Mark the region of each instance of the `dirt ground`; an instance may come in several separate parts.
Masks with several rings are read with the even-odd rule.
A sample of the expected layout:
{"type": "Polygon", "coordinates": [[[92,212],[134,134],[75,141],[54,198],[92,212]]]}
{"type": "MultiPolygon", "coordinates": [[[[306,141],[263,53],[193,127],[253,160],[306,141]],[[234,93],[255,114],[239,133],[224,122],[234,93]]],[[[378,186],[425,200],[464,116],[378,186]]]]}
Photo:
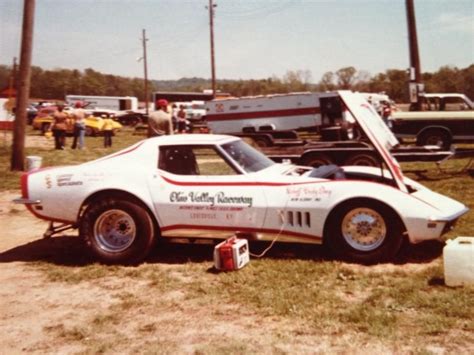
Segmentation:
{"type": "MultiPolygon", "coordinates": [[[[219,305],[210,307],[200,304],[199,300],[187,298],[182,290],[168,291],[157,296],[150,291],[147,283],[127,277],[105,277],[96,282],[82,281],[77,283],[53,282],[47,278],[38,261],[46,260],[54,265],[57,257],[63,263],[68,257],[67,253],[62,256],[61,250],[71,247],[76,249],[74,258],[78,258],[78,243],[73,232],[65,232],[64,236],[42,239],[48,223],[35,218],[21,205],[16,205],[11,202],[20,192],[11,191],[0,194],[0,223],[2,230],[0,241],[0,326],[0,354],[21,353],[118,353],[220,353],[218,343],[225,342],[226,353],[241,353],[250,349],[264,353],[293,353],[344,352],[358,347],[349,336],[338,337],[336,346],[330,336],[314,335],[307,331],[305,324],[280,318],[258,316],[246,310],[235,309],[235,305],[219,305]],[[113,320],[112,310],[126,307],[129,305],[126,322],[113,320]],[[135,303],[138,299],[148,299],[147,304],[135,303]]],[[[153,264],[153,268],[180,277],[186,277],[184,262],[172,264],[159,262],[153,264]]],[[[373,343],[370,348],[372,353],[391,352],[383,344],[373,343]]],[[[86,263],[73,266],[74,270],[88,267],[86,263]]],[[[212,277],[203,272],[203,282],[213,282],[206,279],[212,277]]],[[[398,267],[393,265],[375,266],[380,269],[398,267]]],[[[403,267],[429,267],[415,264],[403,267]]]]}

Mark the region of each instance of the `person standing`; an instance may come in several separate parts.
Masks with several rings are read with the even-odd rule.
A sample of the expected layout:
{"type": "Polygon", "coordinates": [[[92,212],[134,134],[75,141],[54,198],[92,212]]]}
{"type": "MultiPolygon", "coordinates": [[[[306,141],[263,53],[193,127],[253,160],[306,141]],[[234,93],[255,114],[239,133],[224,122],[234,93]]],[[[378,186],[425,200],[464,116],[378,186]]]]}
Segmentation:
{"type": "Polygon", "coordinates": [[[73,150],[78,146],[79,150],[84,148],[85,125],[85,112],[82,107],[82,103],[78,101],[75,105],[75,109],[72,114],[74,119],[74,137],[72,147],[73,150]]]}
{"type": "Polygon", "coordinates": [[[179,133],[186,133],[186,117],[185,106],[181,104],[178,112],[177,115],[177,129],[179,133]]]}
{"type": "Polygon", "coordinates": [[[104,148],[111,147],[112,145],[113,125],[113,120],[109,117],[104,117],[103,122],[104,145],[104,148]]]}
{"type": "Polygon", "coordinates": [[[173,128],[171,116],[167,111],[168,101],[164,99],[160,99],[158,102],[158,109],[149,115],[148,124],[150,128],[151,136],[169,135],[173,134],[173,128]]]}
{"type": "Polygon", "coordinates": [[[53,115],[53,120],[51,129],[53,133],[55,141],[55,149],[62,150],[65,148],[65,143],[67,124],[66,122],[68,117],[63,111],[63,105],[57,105],[57,111],[53,115]]]}

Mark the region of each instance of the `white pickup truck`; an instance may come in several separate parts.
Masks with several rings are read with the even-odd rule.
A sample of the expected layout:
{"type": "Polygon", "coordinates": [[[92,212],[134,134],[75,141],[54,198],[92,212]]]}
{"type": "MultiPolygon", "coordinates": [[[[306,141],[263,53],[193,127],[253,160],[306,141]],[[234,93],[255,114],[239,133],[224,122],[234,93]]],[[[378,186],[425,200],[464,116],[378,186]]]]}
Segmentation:
{"type": "Polygon", "coordinates": [[[468,97],[462,94],[425,94],[421,96],[422,102],[422,111],[398,112],[393,113],[391,119],[391,128],[398,139],[411,138],[416,138],[416,142],[418,146],[431,145],[437,145],[444,148],[448,148],[454,142],[474,142],[474,104],[468,97]]]}

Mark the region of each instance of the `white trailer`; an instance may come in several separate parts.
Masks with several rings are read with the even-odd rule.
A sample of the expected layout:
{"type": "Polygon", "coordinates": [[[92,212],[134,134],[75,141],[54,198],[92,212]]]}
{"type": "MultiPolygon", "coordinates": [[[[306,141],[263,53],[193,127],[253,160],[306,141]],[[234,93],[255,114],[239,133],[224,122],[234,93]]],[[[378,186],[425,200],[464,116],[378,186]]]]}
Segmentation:
{"type": "Polygon", "coordinates": [[[212,100],[205,103],[207,112],[206,119],[209,128],[213,133],[232,134],[242,136],[251,135],[260,144],[268,145],[268,139],[266,143],[262,142],[257,135],[265,134],[266,138],[292,138],[282,133],[298,130],[320,131],[325,128],[330,127],[342,128],[342,130],[346,130],[354,123],[354,119],[343,103],[337,92],[316,93],[304,92],[294,93],[212,100]]]}
{"type": "Polygon", "coordinates": [[[87,109],[106,109],[118,111],[134,111],[138,110],[138,100],[136,97],[124,96],[126,97],[112,96],[100,96],[78,95],[66,95],[65,100],[68,105],[74,106],[76,102],[80,102],[84,104],[87,109]]]}

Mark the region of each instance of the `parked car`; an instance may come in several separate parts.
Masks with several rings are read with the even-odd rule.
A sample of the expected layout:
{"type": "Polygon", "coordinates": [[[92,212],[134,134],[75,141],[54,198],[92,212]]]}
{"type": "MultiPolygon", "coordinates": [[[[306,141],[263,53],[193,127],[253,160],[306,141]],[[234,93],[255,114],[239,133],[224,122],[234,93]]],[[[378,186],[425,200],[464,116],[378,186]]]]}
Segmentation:
{"type": "Polygon", "coordinates": [[[123,125],[128,126],[134,126],[140,123],[145,123],[147,122],[147,118],[145,113],[133,111],[126,111],[128,112],[123,112],[116,115],[115,119],[123,125]]]}
{"type": "MultiPolygon", "coordinates": [[[[87,116],[85,120],[86,132],[85,132],[87,136],[94,136],[102,134],[103,124],[103,117],[110,117],[114,114],[105,110],[86,110],[86,114],[87,116]]],[[[57,111],[57,106],[49,106],[41,109],[33,121],[33,128],[41,130],[43,134],[49,130],[53,121],[53,113],[57,111]]],[[[72,109],[65,107],[64,112],[68,114],[67,127],[67,134],[72,134],[74,129],[74,121],[71,115],[72,109]]],[[[113,130],[115,134],[123,126],[118,122],[113,121],[113,130]]]]}
{"type": "Polygon", "coordinates": [[[157,239],[187,238],[227,239],[235,234],[253,240],[324,244],[342,258],[364,263],[373,263],[393,259],[399,250],[405,236],[413,243],[438,238],[452,227],[458,218],[469,210],[463,204],[435,192],[404,176],[399,166],[388,150],[392,140],[396,140],[372,108],[361,96],[346,92],[340,92],[341,97],[385,163],[386,169],[359,166],[339,167],[332,165],[315,168],[276,163],[238,138],[233,136],[200,134],[163,136],[145,140],[117,153],[80,165],[33,170],[21,177],[22,198],[15,200],[26,205],[36,217],[80,228],[79,233],[92,253],[101,261],[107,263],[136,263],[146,257],[157,239]]]}
{"type": "MultiPolygon", "coordinates": [[[[474,104],[469,98],[462,94],[444,94],[423,94],[420,99],[422,111],[398,112],[393,113],[391,117],[391,126],[394,133],[399,139],[412,138],[416,138],[416,144],[421,146],[428,145],[436,145],[445,149],[449,149],[452,143],[461,142],[465,142],[470,143],[474,142],[474,104]]],[[[412,108],[417,108],[414,104],[412,108]]]]}

